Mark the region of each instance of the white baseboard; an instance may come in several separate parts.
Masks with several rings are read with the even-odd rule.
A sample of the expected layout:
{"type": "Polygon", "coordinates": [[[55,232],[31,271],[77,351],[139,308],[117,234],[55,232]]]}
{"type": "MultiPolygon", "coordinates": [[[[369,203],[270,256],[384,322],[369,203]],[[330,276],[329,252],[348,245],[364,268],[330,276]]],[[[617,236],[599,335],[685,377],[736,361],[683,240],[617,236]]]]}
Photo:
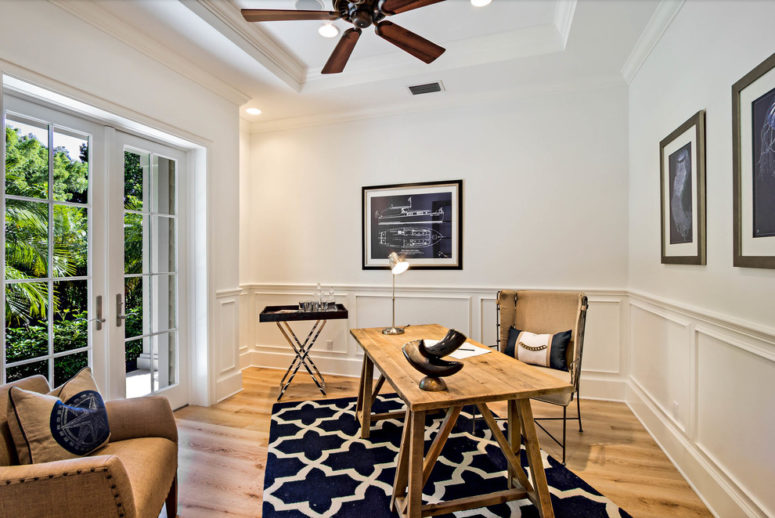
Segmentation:
{"type": "MultiPolygon", "coordinates": [[[[286,370],[293,360],[294,356],[290,353],[258,351],[247,351],[240,356],[240,363],[242,368],[253,367],[258,367],[286,370]]],[[[362,360],[357,358],[334,358],[314,356],[313,361],[322,374],[355,377],[359,377],[361,372],[362,360]]],[[[303,367],[299,372],[304,372],[303,367]]]]}
{"type": "Polygon", "coordinates": [[[216,383],[216,402],[220,402],[229,397],[243,390],[242,383],[242,374],[241,370],[237,370],[234,372],[226,375],[219,378],[216,383]]]}
{"type": "Polygon", "coordinates": [[[617,376],[615,377],[603,377],[593,374],[585,374],[583,369],[580,378],[580,397],[583,399],[590,399],[610,401],[624,402],[626,397],[626,381],[617,376]]]}

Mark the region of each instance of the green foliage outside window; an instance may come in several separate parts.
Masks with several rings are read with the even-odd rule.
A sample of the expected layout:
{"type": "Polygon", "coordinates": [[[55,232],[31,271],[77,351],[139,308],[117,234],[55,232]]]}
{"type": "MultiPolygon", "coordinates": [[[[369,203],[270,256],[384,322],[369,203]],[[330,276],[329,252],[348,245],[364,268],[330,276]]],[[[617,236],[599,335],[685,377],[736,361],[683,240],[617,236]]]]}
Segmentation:
{"type": "MultiPolygon", "coordinates": [[[[6,199],[5,229],[6,279],[21,281],[52,276],[62,278],[87,275],[87,245],[88,215],[84,208],[55,205],[52,220],[49,214],[48,171],[49,149],[32,135],[24,135],[9,124],[5,131],[6,151],[6,194],[38,199],[42,202],[6,199]],[[48,272],[49,264],[48,234],[50,223],[54,228],[52,272],[48,272]]],[[[5,296],[6,338],[6,363],[48,355],[48,318],[53,315],[55,353],[88,346],[87,297],[85,282],[54,282],[53,311],[48,306],[48,284],[44,282],[7,283],[5,296]]],[[[55,148],[53,155],[53,200],[85,203],[88,185],[88,147],[84,144],[77,159],[72,159],[65,147],[55,148]]],[[[75,374],[86,362],[86,354],[78,353],[55,360],[56,380],[75,374]]],[[[47,374],[47,361],[8,368],[8,379],[17,378],[36,373],[47,374]]]]}

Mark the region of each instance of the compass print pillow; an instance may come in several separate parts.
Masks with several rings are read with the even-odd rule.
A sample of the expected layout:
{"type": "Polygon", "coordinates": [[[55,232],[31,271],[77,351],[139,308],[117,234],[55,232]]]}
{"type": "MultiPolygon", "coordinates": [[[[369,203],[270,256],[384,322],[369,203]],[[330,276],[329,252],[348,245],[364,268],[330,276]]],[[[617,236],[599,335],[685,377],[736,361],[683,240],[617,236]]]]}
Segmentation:
{"type": "Polygon", "coordinates": [[[105,405],[88,368],[81,371],[69,381],[48,394],[42,394],[13,387],[10,391],[9,424],[19,458],[21,464],[47,462],[87,455],[107,444],[110,434],[105,405]]]}

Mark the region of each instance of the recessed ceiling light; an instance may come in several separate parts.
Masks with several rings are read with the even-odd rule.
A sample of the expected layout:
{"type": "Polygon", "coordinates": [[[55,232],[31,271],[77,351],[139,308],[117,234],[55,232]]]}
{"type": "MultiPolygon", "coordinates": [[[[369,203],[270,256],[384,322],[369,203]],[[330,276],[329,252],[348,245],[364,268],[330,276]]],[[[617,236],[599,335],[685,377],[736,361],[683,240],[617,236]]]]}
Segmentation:
{"type": "Polygon", "coordinates": [[[490,4],[492,0],[470,0],[472,5],[476,7],[482,7],[486,6],[490,4]]]}
{"type": "Polygon", "coordinates": [[[320,36],[327,38],[333,38],[339,35],[339,29],[334,25],[329,22],[320,26],[318,30],[320,36]]]}
{"type": "Polygon", "coordinates": [[[263,112],[260,109],[252,107],[245,109],[246,113],[247,113],[251,115],[259,115],[263,112]]]}

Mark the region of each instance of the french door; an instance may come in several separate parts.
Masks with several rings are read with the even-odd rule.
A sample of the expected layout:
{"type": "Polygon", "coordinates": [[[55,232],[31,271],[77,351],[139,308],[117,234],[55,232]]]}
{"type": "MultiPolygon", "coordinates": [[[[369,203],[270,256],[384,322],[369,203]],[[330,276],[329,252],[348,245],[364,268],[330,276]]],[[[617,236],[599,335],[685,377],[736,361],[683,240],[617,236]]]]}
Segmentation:
{"type": "Polygon", "coordinates": [[[158,393],[167,396],[175,408],[187,403],[186,385],[180,381],[188,362],[185,348],[181,348],[181,327],[179,323],[182,284],[179,280],[179,237],[182,225],[178,200],[180,196],[180,171],[185,170],[185,153],[145,139],[116,131],[112,136],[111,170],[120,173],[111,176],[109,199],[121,201],[108,207],[109,231],[109,255],[118,259],[110,262],[108,274],[115,320],[110,327],[112,345],[123,344],[123,354],[113,355],[110,367],[116,381],[112,389],[119,393],[123,388],[126,398],[158,393]]]}
{"type": "Polygon", "coordinates": [[[52,386],[60,384],[85,365],[91,366],[100,387],[110,399],[155,394],[166,395],[175,408],[187,403],[187,360],[180,323],[181,286],[179,265],[179,236],[186,225],[179,202],[185,161],[184,152],[18,98],[5,95],[5,171],[2,200],[5,217],[3,295],[4,303],[0,383],[36,374],[45,375],[52,386]]]}

